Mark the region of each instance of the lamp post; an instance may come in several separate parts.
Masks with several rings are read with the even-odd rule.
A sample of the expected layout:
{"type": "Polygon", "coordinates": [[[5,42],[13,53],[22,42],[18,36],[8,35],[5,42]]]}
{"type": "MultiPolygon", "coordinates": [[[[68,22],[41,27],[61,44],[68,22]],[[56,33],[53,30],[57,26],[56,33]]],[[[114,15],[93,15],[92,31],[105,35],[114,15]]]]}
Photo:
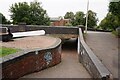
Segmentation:
{"type": "Polygon", "coordinates": [[[88,19],[88,14],[89,4],[89,0],[87,2],[87,8],[86,19],[85,31],[85,33],[87,33],[87,29],[88,19]]]}

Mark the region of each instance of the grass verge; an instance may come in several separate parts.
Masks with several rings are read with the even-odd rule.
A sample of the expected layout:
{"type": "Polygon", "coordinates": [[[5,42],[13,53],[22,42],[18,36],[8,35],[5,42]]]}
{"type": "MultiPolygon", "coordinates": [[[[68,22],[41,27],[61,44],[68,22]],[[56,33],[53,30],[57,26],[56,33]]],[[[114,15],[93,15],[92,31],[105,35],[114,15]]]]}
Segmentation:
{"type": "Polygon", "coordinates": [[[112,31],[112,35],[113,33],[117,38],[119,35],[120,34],[116,31],[112,31]]]}
{"type": "Polygon", "coordinates": [[[8,48],[4,47],[0,47],[0,57],[3,57],[7,55],[15,53],[19,51],[19,49],[8,48]]]}

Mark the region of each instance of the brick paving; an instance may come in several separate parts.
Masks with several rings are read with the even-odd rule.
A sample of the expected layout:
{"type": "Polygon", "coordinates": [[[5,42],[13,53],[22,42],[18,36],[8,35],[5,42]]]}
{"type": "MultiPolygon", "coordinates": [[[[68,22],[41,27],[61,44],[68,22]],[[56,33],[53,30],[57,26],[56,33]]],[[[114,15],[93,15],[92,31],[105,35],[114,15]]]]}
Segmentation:
{"type": "Polygon", "coordinates": [[[21,49],[25,49],[23,50],[29,49],[27,50],[32,49],[41,48],[41,49],[49,47],[55,44],[57,40],[56,38],[50,37],[46,36],[48,37],[44,36],[33,36],[31,37],[18,38],[12,40],[14,41],[5,42],[2,42],[2,46],[7,47],[16,48],[21,49]]]}
{"type": "Polygon", "coordinates": [[[98,57],[102,62],[108,69],[113,75],[114,78],[118,78],[118,38],[115,37],[112,33],[108,32],[100,32],[88,31],[88,33],[87,33],[85,38],[86,42],[91,49],[92,49],[96,56],[98,56],[98,57]]]}

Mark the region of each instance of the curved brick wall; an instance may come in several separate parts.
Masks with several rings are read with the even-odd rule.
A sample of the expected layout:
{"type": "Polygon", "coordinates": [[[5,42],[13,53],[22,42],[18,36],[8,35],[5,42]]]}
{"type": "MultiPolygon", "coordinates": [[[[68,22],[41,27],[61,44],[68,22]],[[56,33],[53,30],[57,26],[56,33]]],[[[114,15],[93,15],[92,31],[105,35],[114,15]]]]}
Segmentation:
{"type": "Polygon", "coordinates": [[[1,63],[2,65],[2,78],[4,79],[8,78],[14,80],[12,79],[17,79],[27,74],[28,74],[38,71],[42,70],[55,65],[61,62],[61,41],[59,38],[56,43],[52,46],[46,49],[42,49],[42,50],[40,49],[28,51],[25,51],[17,53],[18,54],[20,55],[18,56],[14,55],[14,57],[9,58],[5,57],[7,58],[3,58],[3,62],[1,63]]]}

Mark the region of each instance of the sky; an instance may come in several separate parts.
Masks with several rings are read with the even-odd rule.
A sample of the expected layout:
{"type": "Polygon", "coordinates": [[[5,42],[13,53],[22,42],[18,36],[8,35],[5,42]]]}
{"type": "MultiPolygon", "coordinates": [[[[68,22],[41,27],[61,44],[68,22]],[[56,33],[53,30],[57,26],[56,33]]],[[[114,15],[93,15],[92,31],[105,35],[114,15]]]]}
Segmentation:
{"type": "MultiPolygon", "coordinates": [[[[87,2],[88,0],[36,0],[37,1],[41,2],[43,4],[41,4],[43,8],[43,9],[47,10],[47,13],[49,17],[55,17],[64,16],[66,12],[72,11],[74,14],[78,11],[83,11],[86,15],[87,9],[87,2]]],[[[97,13],[97,16],[99,20],[99,22],[105,17],[108,12],[108,10],[109,0],[89,0],[89,5],[89,10],[91,10],[97,13]]],[[[0,0],[0,11],[9,21],[10,19],[10,14],[9,10],[11,5],[15,3],[22,2],[28,2],[35,1],[33,0],[0,0]]]]}

